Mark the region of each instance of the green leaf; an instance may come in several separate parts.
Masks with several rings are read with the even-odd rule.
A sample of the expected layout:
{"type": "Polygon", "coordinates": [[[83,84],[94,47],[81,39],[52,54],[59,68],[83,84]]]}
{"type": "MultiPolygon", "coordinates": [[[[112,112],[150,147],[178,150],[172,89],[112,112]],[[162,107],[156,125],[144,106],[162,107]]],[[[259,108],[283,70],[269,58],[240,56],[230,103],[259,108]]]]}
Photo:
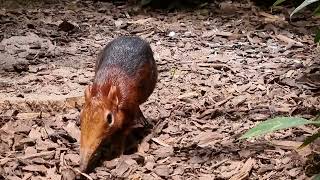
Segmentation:
{"type": "Polygon", "coordinates": [[[298,6],[290,15],[290,20],[292,16],[296,13],[310,4],[311,4],[320,0],[306,0],[298,6]]]}
{"type": "Polygon", "coordinates": [[[287,0],[278,0],[271,6],[274,7],[284,2],[285,1],[287,0]]]}
{"type": "Polygon", "coordinates": [[[319,28],[314,39],[315,44],[316,43],[320,43],[320,30],[319,28]]]}
{"type": "MultiPolygon", "coordinates": [[[[311,119],[314,121],[320,121],[320,113],[318,113],[317,116],[316,116],[313,118],[311,119]]],[[[319,30],[320,32],[320,29],[319,30]]]]}
{"type": "Polygon", "coordinates": [[[151,3],[152,0],[141,0],[141,2],[140,2],[142,6],[149,5],[147,4],[151,3]]]}
{"type": "Polygon", "coordinates": [[[298,149],[301,149],[313,142],[318,138],[320,137],[320,132],[318,132],[316,133],[311,136],[307,137],[304,141],[302,145],[300,145],[298,149]]]}
{"type": "Polygon", "coordinates": [[[314,10],[313,14],[316,16],[320,16],[320,5],[314,10]]]}
{"type": "Polygon", "coordinates": [[[272,119],[262,122],[256,126],[249,130],[243,135],[238,139],[246,139],[256,137],[262,135],[279,130],[308,124],[320,124],[320,121],[310,121],[303,118],[295,117],[279,117],[272,119]]]}
{"type": "Polygon", "coordinates": [[[313,176],[312,180],[320,180],[320,174],[316,174],[318,175],[313,176]]]}

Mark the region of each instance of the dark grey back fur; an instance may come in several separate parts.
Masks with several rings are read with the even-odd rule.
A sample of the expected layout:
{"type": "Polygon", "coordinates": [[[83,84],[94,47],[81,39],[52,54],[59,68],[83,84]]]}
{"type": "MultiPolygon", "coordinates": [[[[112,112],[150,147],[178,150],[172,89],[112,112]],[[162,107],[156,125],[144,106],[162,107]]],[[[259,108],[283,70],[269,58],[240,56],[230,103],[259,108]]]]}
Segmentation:
{"type": "Polygon", "coordinates": [[[121,69],[125,70],[128,75],[133,75],[138,70],[140,66],[146,63],[149,61],[153,60],[153,53],[149,44],[145,41],[138,37],[130,36],[124,36],[115,39],[108,43],[101,53],[96,63],[96,73],[99,69],[103,69],[107,66],[111,66],[115,65],[121,67],[121,69]]]}

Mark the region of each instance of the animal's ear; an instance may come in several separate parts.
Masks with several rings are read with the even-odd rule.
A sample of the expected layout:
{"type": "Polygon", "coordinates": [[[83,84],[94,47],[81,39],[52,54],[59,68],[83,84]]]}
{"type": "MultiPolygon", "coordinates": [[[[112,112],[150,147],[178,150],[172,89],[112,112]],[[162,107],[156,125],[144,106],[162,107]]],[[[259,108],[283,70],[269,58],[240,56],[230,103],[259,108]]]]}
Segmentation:
{"type": "Polygon", "coordinates": [[[88,86],[85,90],[85,101],[88,102],[91,98],[91,91],[92,87],[93,86],[89,85],[88,86]]]}
{"type": "Polygon", "coordinates": [[[108,95],[108,100],[112,102],[112,104],[116,105],[117,106],[119,105],[118,92],[118,90],[116,86],[111,85],[108,95]]]}

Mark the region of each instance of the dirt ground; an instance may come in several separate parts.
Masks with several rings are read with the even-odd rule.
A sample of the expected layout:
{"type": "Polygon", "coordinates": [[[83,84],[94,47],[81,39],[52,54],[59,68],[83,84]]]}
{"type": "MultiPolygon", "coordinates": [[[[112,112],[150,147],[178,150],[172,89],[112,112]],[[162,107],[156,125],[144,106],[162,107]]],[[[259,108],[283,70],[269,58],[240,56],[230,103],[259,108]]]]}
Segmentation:
{"type": "Polygon", "coordinates": [[[21,179],[50,179],[54,180],[69,177],[79,168],[79,112],[83,103],[83,92],[94,76],[94,63],[98,52],[113,38],[122,35],[137,35],[147,40],[151,44],[159,71],[159,78],[156,89],[147,102],[142,105],[143,114],[154,123],[154,127],[140,145],[140,152],[104,162],[95,168],[88,178],[97,179],[213,179],[306,179],[319,171],[319,143],[317,142],[301,150],[296,149],[306,137],[317,131],[315,127],[307,126],[281,131],[250,141],[237,141],[239,137],[251,127],[265,119],[281,115],[313,118],[320,109],[319,88],[319,50],[313,41],[314,28],[319,25],[320,20],[309,16],[297,15],[290,24],[287,16],[291,9],[281,8],[272,12],[268,9],[262,9],[246,2],[229,3],[227,1],[205,4],[202,8],[169,12],[165,10],[140,10],[132,6],[116,5],[107,2],[77,1],[62,2],[47,4],[36,3],[23,8],[13,8],[7,3],[0,5],[0,52],[0,179],[16,180],[21,179]]]}

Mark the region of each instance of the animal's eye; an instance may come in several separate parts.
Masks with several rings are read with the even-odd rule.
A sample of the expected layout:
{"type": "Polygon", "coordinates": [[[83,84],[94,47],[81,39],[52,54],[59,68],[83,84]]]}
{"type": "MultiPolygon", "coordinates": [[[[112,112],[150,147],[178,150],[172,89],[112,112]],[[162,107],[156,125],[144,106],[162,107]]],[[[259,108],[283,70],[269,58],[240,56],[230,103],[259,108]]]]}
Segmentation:
{"type": "Polygon", "coordinates": [[[111,125],[112,127],[113,121],[113,115],[110,113],[108,113],[106,119],[106,120],[110,127],[111,125]]]}

